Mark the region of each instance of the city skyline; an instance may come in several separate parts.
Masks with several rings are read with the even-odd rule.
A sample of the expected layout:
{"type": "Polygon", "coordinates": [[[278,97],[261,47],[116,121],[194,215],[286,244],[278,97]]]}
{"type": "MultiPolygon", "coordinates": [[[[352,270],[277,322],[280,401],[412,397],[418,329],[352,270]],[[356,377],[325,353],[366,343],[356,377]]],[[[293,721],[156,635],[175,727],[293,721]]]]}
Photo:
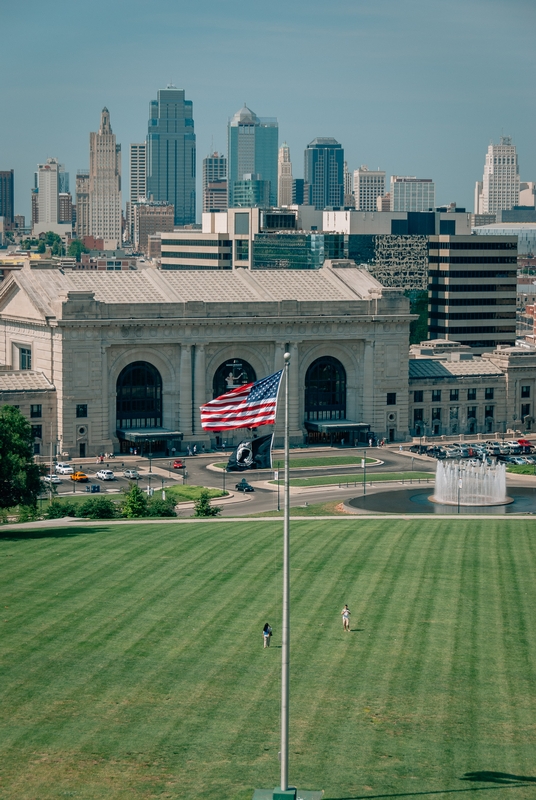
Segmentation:
{"type": "MultiPolygon", "coordinates": [[[[41,32],[51,21],[44,8],[32,1],[25,31],[26,59],[16,44],[16,37],[6,43],[5,57],[17,69],[0,79],[5,102],[17,124],[0,126],[1,169],[15,169],[16,212],[29,215],[31,179],[37,164],[56,156],[71,174],[87,166],[86,137],[103,105],[111,109],[117,141],[125,148],[145,138],[147,102],[170,81],[185,89],[195,108],[199,176],[202,158],[214,149],[225,153],[227,120],[245,102],[260,113],[279,119],[280,137],[298,155],[314,137],[332,136],[342,143],[350,171],[364,163],[392,174],[431,176],[437,186],[437,205],[453,201],[472,209],[474,183],[482,177],[482,155],[490,142],[510,134],[519,154],[521,181],[533,180],[536,175],[536,154],[530,134],[536,117],[531,82],[536,60],[529,37],[536,21],[536,9],[526,0],[464,3],[454,0],[448,7],[419,0],[399,4],[386,0],[370,8],[361,3],[335,2],[327,16],[316,17],[320,4],[298,2],[289,8],[278,1],[267,11],[232,0],[224,8],[209,0],[196,10],[177,7],[165,1],[155,10],[138,3],[105,12],[122,25],[111,24],[105,33],[97,24],[102,0],[97,0],[93,16],[58,0],[54,22],[62,48],[49,49],[41,32]],[[74,58],[81,28],[93,48],[93,57],[81,71],[65,72],[65,59],[74,58]],[[243,40],[256,36],[255,58],[243,69],[243,40]],[[152,58],[132,61],[132,46],[142,43],[152,58]],[[280,64],[273,56],[279,51],[286,53],[280,64]],[[493,79],[489,72],[489,58],[493,57],[493,79]]],[[[2,11],[6,25],[17,21],[14,7],[2,11]]]]}

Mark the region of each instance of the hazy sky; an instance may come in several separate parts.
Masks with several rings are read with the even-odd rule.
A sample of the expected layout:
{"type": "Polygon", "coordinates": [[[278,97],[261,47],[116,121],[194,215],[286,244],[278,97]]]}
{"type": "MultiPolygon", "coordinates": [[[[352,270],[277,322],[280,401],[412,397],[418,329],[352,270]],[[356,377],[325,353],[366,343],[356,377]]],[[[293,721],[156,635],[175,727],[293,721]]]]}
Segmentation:
{"type": "Polygon", "coordinates": [[[26,0],[23,5],[0,0],[2,39],[0,169],[15,168],[16,213],[29,214],[29,196],[36,164],[55,155],[71,174],[71,191],[77,168],[88,168],[89,131],[97,130],[102,106],[110,109],[112,127],[123,150],[123,200],[128,200],[128,144],[145,139],[149,101],[171,80],[193,101],[199,177],[202,158],[213,148],[226,152],[226,120],[245,102],[260,116],[277,116],[281,140],[289,143],[295,177],[303,177],[303,149],[316,136],[333,136],[342,143],[350,170],[363,164],[395,174],[434,178],[438,205],[453,201],[472,210],[474,182],[481,178],[487,144],[509,134],[517,146],[522,180],[536,180],[535,122],[536,2],[531,0],[272,0],[266,4],[253,0],[90,0],[26,0]]]}

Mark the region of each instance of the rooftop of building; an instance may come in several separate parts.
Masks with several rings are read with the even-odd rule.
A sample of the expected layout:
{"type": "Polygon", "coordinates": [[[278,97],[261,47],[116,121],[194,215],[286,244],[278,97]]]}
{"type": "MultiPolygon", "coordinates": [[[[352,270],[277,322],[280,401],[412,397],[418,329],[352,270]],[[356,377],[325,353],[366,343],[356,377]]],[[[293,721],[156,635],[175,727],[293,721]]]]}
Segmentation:
{"type": "MultiPolygon", "coordinates": [[[[32,270],[28,267],[18,271],[3,283],[0,292],[4,307],[18,287],[23,290],[33,307],[39,311],[41,317],[54,317],[61,313],[59,304],[68,300],[85,304],[95,301],[105,304],[121,305],[152,304],[162,305],[193,303],[235,304],[240,303],[275,303],[283,301],[312,302],[347,302],[398,297],[397,305],[390,313],[408,313],[400,291],[384,288],[371,274],[348,261],[326,261],[321,270],[254,270],[239,269],[231,271],[149,270],[122,272],[95,271],[65,272],[61,269],[41,271],[32,270]]],[[[136,318],[136,311],[132,308],[128,315],[136,318]]]]}
{"type": "Polygon", "coordinates": [[[409,361],[409,379],[418,379],[431,378],[435,379],[442,378],[451,379],[466,376],[490,376],[495,375],[499,376],[503,374],[501,369],[488,361],[484,360],[479,357],[466,360],[452,361],[430,358],[422,358],[414,359],[409,361]]]}
{"type": "Polygon", "coordinates": [[[27,370],[14,370],[0,371],[0,393],[9,392],[34,391],[40,391],[54,389],[53,385],[43,373],[39,371],[27,370]]]}
{"type": "Polygon", "coordinates": [[[341,147],[341,145],[335,138],[331,137],[315,137],[306,147],[330,147],[334,146],[337,147],[341,147]]]}

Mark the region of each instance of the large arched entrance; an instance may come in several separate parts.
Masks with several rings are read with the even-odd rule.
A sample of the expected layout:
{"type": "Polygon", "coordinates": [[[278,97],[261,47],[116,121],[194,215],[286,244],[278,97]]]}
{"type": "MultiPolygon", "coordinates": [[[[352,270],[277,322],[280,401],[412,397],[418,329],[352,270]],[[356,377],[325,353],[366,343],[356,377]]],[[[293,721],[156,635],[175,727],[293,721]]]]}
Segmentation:
{"type": "Polygon", "coordinates": [[[122,370],[117,380],[116,419],[116,426],[121,442],[121,452],[150,450],[156,452],[165,449],[165,444],[149,438],[145,447],[137,444],[137,438],[134,432],[154,428],[162,428],[162,379],[158,370],[150,363],[143,361],[137,361],[130,364],[122,370]]]}
{"type": "Polygon", "coordinates": [[[322,430],[326,427],[314,423],[327,423],[346,419],[346,372],[342,363],[332,356],[324,356],[313,361],[307,370],[305,380],[305,405],[304,409],[306,426],[310,430],[308,438],[309,442],[350,443],[348,433],[337,426],[333,426],[333,431],[322,430]]]}
{"type": "Polygon", "coordinates": [[[213,383],[213,397],[215,398],[233,389],[257,380],[254,368],[246,361],[238,358],[230,358],[220,365],[214,374],[213,383]]]}

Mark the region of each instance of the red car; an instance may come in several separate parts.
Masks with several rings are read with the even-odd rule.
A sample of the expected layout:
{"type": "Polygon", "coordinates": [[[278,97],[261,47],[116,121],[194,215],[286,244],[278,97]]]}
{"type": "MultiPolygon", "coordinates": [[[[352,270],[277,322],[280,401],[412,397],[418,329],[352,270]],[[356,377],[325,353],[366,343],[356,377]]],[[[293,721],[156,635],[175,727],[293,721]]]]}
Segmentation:
{"type": "Polygon", "coordinates": [[[178,459],[176,459],[173,463],[173,469],[182,469],[186,466],[185,465],[182,460],[178,459]]]}
{"type": "Polygon", "coordinates": [[[533,443],[529,440],[524,438],[522,439],[517,440],[519,445],[523,450],[525,453],[531,451],[533,447],[533,443]]]}

